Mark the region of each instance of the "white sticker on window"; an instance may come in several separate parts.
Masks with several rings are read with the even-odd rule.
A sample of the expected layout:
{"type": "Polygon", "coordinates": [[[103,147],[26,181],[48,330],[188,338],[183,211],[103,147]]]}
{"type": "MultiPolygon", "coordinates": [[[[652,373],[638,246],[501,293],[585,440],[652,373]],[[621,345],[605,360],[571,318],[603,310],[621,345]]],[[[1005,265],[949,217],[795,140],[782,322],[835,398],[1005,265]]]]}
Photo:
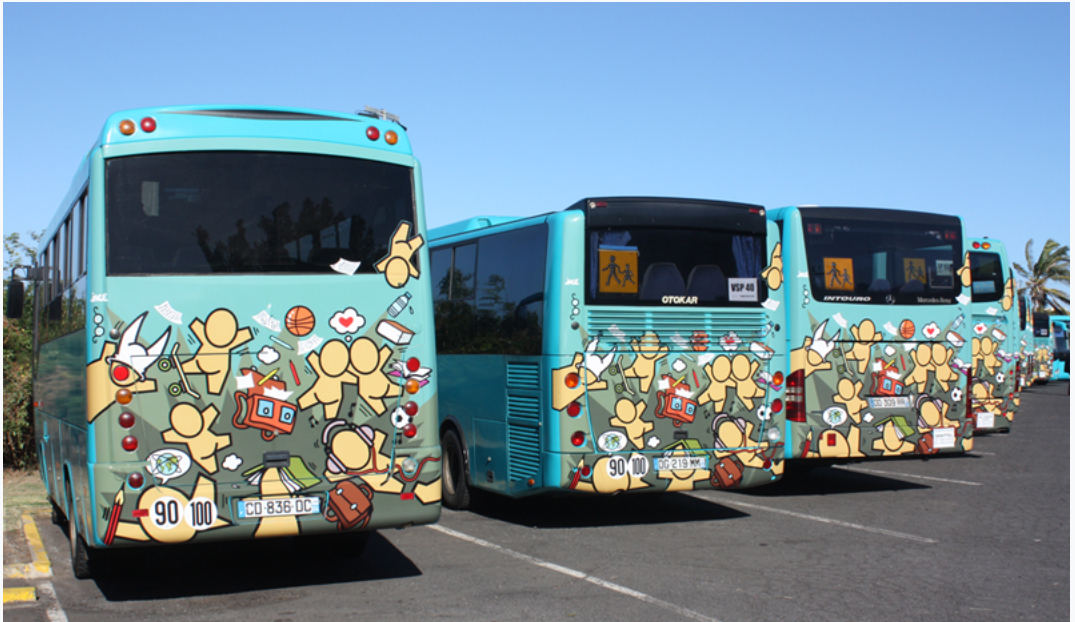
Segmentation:
{"type": "Polygon", "coordinates": [[[758,302],[758,280],[755,278],[728,278],[728,287],[729,301],[758,302]]]}

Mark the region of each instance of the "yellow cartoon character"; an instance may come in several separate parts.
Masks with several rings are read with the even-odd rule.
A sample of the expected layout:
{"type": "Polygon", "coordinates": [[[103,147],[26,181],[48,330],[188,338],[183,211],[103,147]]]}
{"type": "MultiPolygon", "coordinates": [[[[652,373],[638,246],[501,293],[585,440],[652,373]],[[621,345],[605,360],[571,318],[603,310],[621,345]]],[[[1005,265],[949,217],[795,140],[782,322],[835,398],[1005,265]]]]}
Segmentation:
{"type": "Polygon", "coordinates": [[[625,429],[628,438],[637,449],[644,449],[644,435],[654,429],[654,423],[645,421],[641,417],[647,406],[645,399],[635,403],[625,397],[616,402],[615,409],[615,416],[609,420],[610,425],[625,429]]]}
{"type": "Polygon", "coordinates": [[[861,429],[852,425],[846,435],[838,429],[829,429],[820,431],[818,435],[818,441],[815,448],[812,443],[813,430],[808,433],[806,444],[808,450],[805,455],[811,458],[829,458],[864,457],[860,447],[861,441],[861,429]]]}
{"type": "Polygon", "coordinates": [[[342,341],[334,339],[329,341],[322,347],[320,354],[311,351],[306,360],[318,378],[312,387],[299,397],[297,403],[300,409],[304,410],[318,403],[323,405],[325,419],[332,419],[336,417],[341,406],[344,384],[356,384],[358,378],[347,372],[350,362],[348,346],[342,341]]]}
{"type": "Polygon", "coordinates": [[[162,354],[170,335],[170,327],[148,348],[137,342],[142,325],[148,311],[134,320],[123,332],[118,343],[106,342],[103,347],[101,356],[87,367],[87,419],[91,423],[115,401],[117,392],[121,389],[127,389],[131,394],[152,392],[156,390],[156,381],[145,377],[145,372],[162,354]]]}
{"type": "Polygon", "coordinates": [[[934,367],[934,377],[944,391],[948,391],[951,382],[960,380],[962,376],[951,367],[950,362],[954,355],[954,351],[947,348],[941,343],[934,343],[931,348],[932,363],[934,367]]]}
{"type": "Polygon", "coordinates": [[[862,381],[854,382],[847,378],[842,378],[838,384],[837,390],[837,394],[832,397],[833,401],[843,404],[846,408],[848,415],[855,424],[861,423],[861,414],[868,406],[868,401],[859,397],[864,385],[862,381]]]}
{"type": "Polygon", "coordinates": [[[766,391],[753,379],[761,364],[756,360],[752,361],[744,354],[739,354],[732,361],[732,376],[736,384],[736,393],[747,409],[754,410],[754,400],[765,396],[766,391]]]}
{"type": "Polygon", "coordinates": [[[162,433],[163,440],[169,443],[186,445],[192,459],[211,475],[218,470],[216,452],[231,445],[231,434],[215,434],[210,429],[220,413],[214,406],[210,405],[200,412],[194,405],[187,403],[179,403],[172,408],[170,414],[171,428],[162,433]]]}
{"type": "Polygon", "coordinates": [[[926,343],[920,343],[912,352],[910,356],[915,365],[915,367],[907,377],[908,383],[914,383],[918,385],[918,392],[921,393],[925,392],[930,372],[935,370],[936,367],[933,361],[933,353],[930,344],[926,343]]]}
{"type": "Polygon", "coordinates": [[[1015,285],[1014,278],[1009,278],[1005,284],[1003,297],[1001,298],[1000,303],[1004,311],[1009,311],[1013,306],[1015,298],[1015,285]]]}
{"type": "Polygon", "coordinates": [[[994,376],[1001,365],[1001,362],[996,353],[997,344],[989,336],[981,338],[976,337],[972,339],[972,353],[973,369],[977,369],[977,363],[981,362],[983,370],[990,376],[994,376]]]}
{"type": "Polygon", "coordinates": [[[963,287],[970,287],[972,283],[972,277],[970,257],[970,253],[966,252],[962,266],[957,270],[957,274],[960,278],[963,287]]]}
{"type": "Polygon", "coordinates": [[[770,290],[777,290],[782,286],[783,278],[782,247],[780,243],[776,243],[771,256],[770,265],[761,272],[761,276],[765,281],[770,290]]]}
{"type": "Polygon", "coordinates": [[[902,417],[891,417],[878,423],[877,428],[883,434],[873,442],[873,450],[881,452],[883,456],[894,456],[914,452],[916,448],[914,443],[904,440],[914,432],[913,428],[907,425],[902,417]]]}
{"type": "Polygon", "coordinates": [[[858,361],[858,374],[864,374],[867,370],[871,358],[872,344],[882,341],[882,334],[877,331],[875,326],[871,320],[866,319],[856,326],[852,326],[850,330],[854,339],[854,344],[849,352],[845,354],[847,361],[858,361]]]}
{"type": "Polygon", "coordinates": [[[668,355],[669,347],[661,345],[659,336],[653,332],[647,332],[639,339],[632,339],[630,347],[636,354],[635,360],[624,371],[624,378],[639,378],[641,393],[648,393],[656,374],[656,366],[659,360],[668,355]]]}
{"type": "Polygon", "coordinates": [[[364,337],[354,340],[350,347],[350,362],[349,373],[357,379],[359,396],[380,416],[386,409],[383,399],[399,397],[402,392],[402,387],[391,379],[382,369],[392,355],[391,347],[384,346],[379,349],[371,339],[364,337]]]}
{"type": "Polygon", "coordinates": [[[812,337],[805,337],[801,348],[793,350],[790,355],[791,367],[791,372],[804,371],[804,379],[816,371],[832,370],[832,363],[825,360],[830,352],[835,348],[834,339],[825,340],[824,334],[828,319],[818,326],[812,337]]]}
{"type": "Polygon", "coordinates": [[[731,378],[732,370],[731,356],[716,356],[712,361],[703,367],[705,373],[711,381],[699,396],[698,401],[699,406],[711,402],[715,411],[719,412],[723,410],[727,395],[727,388],[735,386],[735,380],[731,378]]]}
{"type": "Polygon", "coordinates": [[[191,375],[206,374],[208,392],[219,396],[230,373],[231,355],[232,350],[252,340],[253,336],[249,328],[239,328],[235,315],[227,309],[218,309],[209,314],[204,323],[200,319],[196,319],[188,326],[202,344],[193,358],[182,363],[182,371],[191,375]]]}
{"type": "Polygon", "coordinates": [[[421,235],[408,239],[411,229],[411,223],[401,222],[397,227],[391,238],[389,253],[374,266],[377,271],[384,274],[388,283],[395,288],[401,288],[408,282],[409,278],[417,278],[421,275],[419,271],[414,265],[412,259],[417,250],[425,244],[421,235]]]}

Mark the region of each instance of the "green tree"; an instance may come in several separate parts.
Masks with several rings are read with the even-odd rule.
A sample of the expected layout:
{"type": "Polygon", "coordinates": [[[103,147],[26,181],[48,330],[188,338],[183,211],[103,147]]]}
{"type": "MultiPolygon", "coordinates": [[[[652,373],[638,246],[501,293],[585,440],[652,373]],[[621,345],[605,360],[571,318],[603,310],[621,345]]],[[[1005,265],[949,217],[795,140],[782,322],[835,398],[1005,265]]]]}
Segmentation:
{"type": "Polygon", "coordinates": [[[1053,286],[1054,282],[1068,288],[1070,284],[1069,249],[1050,238],[1045,244],[1040,254],[1035,259],[1033,251],[1033,239],[1029,240],[1025,248],[1026,266],[1013,262],[1013,268],[1024,282],[1019,292],[1029,294],[1035,311],[1050,311],[1059,314],[1067,314],[1070,303],[1069,293],[1053,286]]]}
{"type": "MultiPolygon", "coordinates": [[[[32,297],[33,288],[27,287],[23,317],[15,320],[3,319],[3,430],[4,434],[3,459],[5,467],[21,469],[32,467],[36,462],[32,409],[32,385],[31,362],[32,338],[32,313],[27,311],[33,308],[32,297]]],[[[32,264],[36,257],[36,249],[25,245],[19,233],[11,233],[4,237],[4,308],[7,309],[7,285],[16,266],[32,264]]],[[[34,242],[39,242],[42,232],[30,232],[26,236],[34,242]]]]}

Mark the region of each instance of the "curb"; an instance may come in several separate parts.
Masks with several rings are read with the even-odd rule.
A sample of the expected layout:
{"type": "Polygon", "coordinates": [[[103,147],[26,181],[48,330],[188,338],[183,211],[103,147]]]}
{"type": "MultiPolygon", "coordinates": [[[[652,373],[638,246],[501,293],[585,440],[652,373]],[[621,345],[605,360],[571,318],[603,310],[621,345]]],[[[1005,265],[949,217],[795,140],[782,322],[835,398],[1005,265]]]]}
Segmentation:
{"type": "MultiPolygon", "coordinates": [[[[33,517],[29,514],[22,514],[22,520],[24,533],[31,552],[31,562],[27,564],[4,565],[3,570],[3,578],[35,579],[51,577],[53,573],[41,536],[33,517]]],[[[15,602],[33,601],[37,599],[36,588],[32,587],[19,587],[15,588],[4,588],[4,603],[15,602]]]]}

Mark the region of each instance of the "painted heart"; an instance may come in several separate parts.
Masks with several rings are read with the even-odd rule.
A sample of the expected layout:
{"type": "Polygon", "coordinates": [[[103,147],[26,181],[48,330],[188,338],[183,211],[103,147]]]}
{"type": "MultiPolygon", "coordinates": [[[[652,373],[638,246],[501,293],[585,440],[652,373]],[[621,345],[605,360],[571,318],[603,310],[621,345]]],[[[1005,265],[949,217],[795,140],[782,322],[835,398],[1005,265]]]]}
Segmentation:
{"type": "Polygon", "coordinates": [[[354,318],[350,317],[339,317],[339,323],[346,328],[346,327],[350,327],[354,320],[354,318]]]}

